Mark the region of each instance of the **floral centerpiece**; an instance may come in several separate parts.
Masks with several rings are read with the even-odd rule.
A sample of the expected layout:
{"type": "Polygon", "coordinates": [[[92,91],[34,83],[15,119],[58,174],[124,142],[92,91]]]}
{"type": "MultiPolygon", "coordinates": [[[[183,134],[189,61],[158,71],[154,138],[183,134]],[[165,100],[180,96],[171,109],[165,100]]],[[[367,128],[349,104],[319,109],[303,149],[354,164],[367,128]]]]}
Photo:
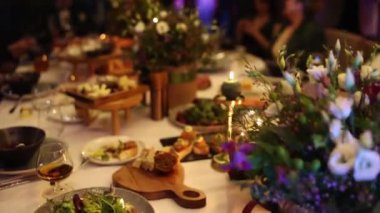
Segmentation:
{"type": "Polygon", "coordinates": [[[161,8],[159,1],[153,0],[110,0],[112,7],[112,21],[115,26],[113,32],[123,37],[133,37],[136,32],[142,32],[147,24],[151,22],[154,17],[157,17],[160,12],[161,8]]]}
{"type": "Polygon", "coordinates": [[[201,58],[207,47],[208,35],[202,25],[196,12],[190,10],[178,12],[171,10],[166,11],[161,11],[158,16],[154,17],[151,22],[147,23],[146,25],[139,21],[136,26],[136,36],[139,42],[139,43],[136,49],[136,58],[140,64],[143,64],[151,70],[158,69],[169,66],[178,66],[186,64],[193,63],[201,58]],[[138,28],[139,25],[144,27],[138,28]]]}
{"type": "MultiPolygon", "coordinates": [[[[282,87],[268,87],[267,100],[267,107],[261,111],[250,111],[246,113],[244,109],[237,113],[242,119],[236,119],[248,137],[250,143],[240,143],[230,142],[224,145],[224,149],[229,152],[232,159],[228,169],[245,170],[247,175],[256,181],[249,184],[253,198],[262,203],[273,203],[282,204],[289,201],[301,207],[307,212],[370,212],[369,209],[380,210],[380,181],[378,175],[380,171],[380,95],[372,92],[375,85],[380,79],[380,72],[370,66],[364,64],[362,53],[344,50],[352,64],[347,69],[341,67],[338,60],[341,50],[338,40],[335,49],[328,52],[328,56],[324,63],[310,57],[307,63],[308,70],[303,71],[294,66],[298,58],[295,54],[285,57],[286,51],[282,51],[278,62],[284,77],[292,89],[292,95],[285,95],[281,93],[282,87]]],[[[265,82],[265,77],[250,68],[249,75],[257,80],[265,82]]],[[[379,48],[375,46],[374,53],[379,48]]]]}

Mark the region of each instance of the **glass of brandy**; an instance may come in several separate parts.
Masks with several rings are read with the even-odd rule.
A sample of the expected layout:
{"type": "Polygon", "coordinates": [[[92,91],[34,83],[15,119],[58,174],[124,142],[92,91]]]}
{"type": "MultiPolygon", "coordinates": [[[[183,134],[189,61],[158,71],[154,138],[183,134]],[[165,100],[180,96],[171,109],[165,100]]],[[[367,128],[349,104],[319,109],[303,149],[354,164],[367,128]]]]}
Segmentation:
{"type": "Polygon", "coordinates": [[[68,177],[71,173],[73,169],[73,165],[72,160],[68,152],[67,147],[63,142],[49,142],[51,143],[43,144],[40,148],[36,168],[38,177],[44,180],[49,181],[51,186],[50,189],[44,191],[42,195],[46,198],[51,198],[55,196],[72,189],[66,185],[67,186],[61,186],[58,182],[68,177]]]}

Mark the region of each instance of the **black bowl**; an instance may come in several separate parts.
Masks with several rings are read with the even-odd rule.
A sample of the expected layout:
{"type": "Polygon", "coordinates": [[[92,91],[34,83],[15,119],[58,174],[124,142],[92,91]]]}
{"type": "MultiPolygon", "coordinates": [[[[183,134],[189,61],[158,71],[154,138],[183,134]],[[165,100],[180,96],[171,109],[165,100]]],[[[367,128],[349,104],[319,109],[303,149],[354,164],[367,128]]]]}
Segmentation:
{"type": "Polygon", "coordinates": [[[36,72],[25,72],[21,73],[14,73],[10,75],[6,76],[5,82],[9,85],[10,90],[14,93],[20,95],[30,94],[31,93],[33,88],[38,82],[40,77],[40,73],[36,72]]]}
{"type": "Polygon", "coordinates": [[[8,167],[11,166],[19,166],[24,164],[28,162],[39,148],[42,143],[45,139],[45,132],[41,129],[35,127],[21,126],[19,127],[12,127],[0,130],[0,161],[2,161],[3,165],[8,167]]]}

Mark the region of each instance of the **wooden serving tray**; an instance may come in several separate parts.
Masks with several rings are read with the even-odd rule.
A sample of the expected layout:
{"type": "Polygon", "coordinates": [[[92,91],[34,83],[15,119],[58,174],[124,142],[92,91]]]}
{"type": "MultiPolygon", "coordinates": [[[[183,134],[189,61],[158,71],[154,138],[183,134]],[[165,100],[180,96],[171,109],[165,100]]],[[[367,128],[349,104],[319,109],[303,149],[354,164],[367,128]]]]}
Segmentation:
{"type": "Polygon", "coordinates": [[[155,200],[165,198],[170,198],[174,199],[176,203],[185,208],[190,208],[192,209],[205,207],[206,203],[206,195],[201,191],[184,185],[184,168],[179,163],[175,170],[171,174],[165,175],[160,175],[152,172],[148,172],[141,169],[135,168],[130,164],[127,164],[113,174],[112,179],[115,186],[122,187],[137,192],[149,200],[155,200]]]}
{"type": "Polygon", "coordinates": [[[140,85],[136,88],[131,90],[125,91],[114,92],[107,96],[96,98],[89,97],[77,92],[76,90],[70,89],[66,90],[65,92],[68,96],[72,97],[77,101],[83,102],[90,105],[94,107],[100,105],[107,103],[125,98],[127,98],[135,95],[144,93],[148,91],[149,87],[145,85],[140,85]]]}

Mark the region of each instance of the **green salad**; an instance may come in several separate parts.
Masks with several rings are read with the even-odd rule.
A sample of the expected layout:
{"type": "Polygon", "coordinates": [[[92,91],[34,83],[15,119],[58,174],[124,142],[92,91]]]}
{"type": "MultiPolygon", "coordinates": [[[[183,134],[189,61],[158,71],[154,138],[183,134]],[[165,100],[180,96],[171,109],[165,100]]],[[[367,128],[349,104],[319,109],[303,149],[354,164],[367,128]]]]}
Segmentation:
{"type": "Polygon", "coordinates": [[[79,194],[75,194],[60,201],[50,201],[53,205],[53,213],[75,213],[79,212],[84,213],[134,213],[136,212],[133,205],[125,202],[122,198],[116,197],[112,195],[104,195],[100,193],[88,192],[80,195],[79,194]]]}

